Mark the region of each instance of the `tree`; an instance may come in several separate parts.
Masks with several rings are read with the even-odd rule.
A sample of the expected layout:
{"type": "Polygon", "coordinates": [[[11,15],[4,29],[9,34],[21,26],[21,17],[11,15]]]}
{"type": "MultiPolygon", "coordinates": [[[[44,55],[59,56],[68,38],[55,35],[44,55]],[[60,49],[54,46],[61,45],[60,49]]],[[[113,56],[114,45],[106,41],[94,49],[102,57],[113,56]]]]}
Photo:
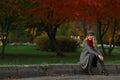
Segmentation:
{"type": "Polygon", "coordinates": [[[109,42],[109,46],[110,44],[108,51],[107,50],[107,55],[111,55],[111,54],[113,50],[116,46],[117,42],[118,44],[120,34],[119,33],[120,29],[119,25],[120,27],[120,21],[116,19],[115,18],[110,26],[109,30],[107,32],[104,38],[103,39],[104,41],[106,39],[104,39],[106,36],[107,39],[106,40],[109,40],[106,42],[109,42]]]}
{"type": "Polygon", "coordinates": [[[1,39],[3,45],[2,46],[1,57],[4,58],[5,45],[6,45],[8,37],[8,35],[10,31],[10,29],[12,26],[12,25],[16,24],[14,23],[15,19],[15,18],[18,14],[18,10],[19,10],[18,6],[16,2],[16,0],[1,0],[0,3],[1,7],[0,5],[0,25],[1,39]]]}
{"type": "MultiPolygon", "coordinates": [[[[97,31],[98,29],[99,40],[101,44],[103,51],[103,53],[107,54],[106,53],[106,52],[103,45],[103,39],[105,35],[109,28],[109,27],[114,28],[116,28],[109,25],[109,24],[113,23],[114,25],[114,20],[119,20],[120,18],[119,14],[120,12],[119,10],[120,6],[120,1],[118,0],[111,1],[109,0],[74,0],[67,0],[69,1],[63,0],[27,0],[21,1],[17,0],[23,4],[22,6],[23,16],[25,22],[24,23],[30,24],[32,21],[32,24],[36,23],[40,23],[41,26],[43,26],[48,36],[51,43],[51,45],[57,53],[57,55],[63,55],[63,53],[61,51],[59,46],[57,46],[56,39],[56,34],[57,30],[62,24],[67,23],[71,21],[83,21],[83,26],[86,26],[84,25],[92,22],[96,22],[98,24],[97,31]],[[113,7],[114,5],[114,9],[113,7]],[[108,26],[105,26],[106,25],[108,26]]],[[[84,35],[86,35],[86,32],[87,28],[85,27],[83,27],[84,33],[85,31],[84,35]]]]}
{"type": "Polygon", "coordinates": [[[112,1],[106,0],[106,4],[103,5],[104,12],[103,10],[104,14],[103,17],[103,21],[98,21],[98,23],[100,39],[103,51],[105,55],[110,55],[112,51],[115,47],[115,45],[117,41],[115,40],[118,38],[115,36],[118,30],[119,30],[118,27],[118,21],[120,18],[120,14],[119,16],[120,10],[119,12],[120,5],[120,1],[119,0],[115,0],[111,2],[112,1]],[[109,35],[111,38],[111,39],[109,43],[111,43],[108,45],[110,45],[107,53],[105,50],[103,44],[103,39],[107,31],[108,32],[110,29],[112,29],[111,32],[113,32],[109,35]],[[106,28],[102,25],[107,24],[106,28]],[[102,30],[105,28],[107,30],[102,30]],[[114,38],[116,37],[116,39],[114,38]],[[108,13],[109,12],[111,13],[108,13]]]}
{"type": "Polygon", "coordinates": [[[8,37],[9,33],[12,28],[12,27],[16,25],[17,19],[19,16],[20,14],[21,16],[21,3],[20,5],[19,0],[1,0],[0,3],[1,7],[0,5],[0,25],[1,39],[3,45],[2,46],[1,57],[4,58],[5,56],[5,52],[4,54],[6,44],[7,44],[8,37]]]}
{"type": "Polygon", "coordinates": [[[55,51],[57,52],[57,55],[61,56],[64,54],[61,51],[59,46],[57,45],[56,40],[56,34],[57,30],[60,26],[60,25],[70,21],[74,19],[75,19],[77,10],[79,8],[75,5],[78,5],[78,2],[71,0],[68,1],[64,0],[43,0],[35,2],[32,3],[37,5],[37,6],[32,8],[28,10],[28,13],[39,16],[40,17],[40,21],[42,25],[43,25],[46,32],[48,36],[51,43],[51,46],[53,46],[55,51]]]}
{"type": "Polygon", "coordinates": [[[120,6],[120,1],[118,0],[112,0],[114,1],[106,0],[101,0],[103,1],[99,0],[84,0],[87,1],[87,6],[88,6],[90,7],[86,7],[86,10],[90,18],[91,16],[92,20],[94,17],[94,22],[96,22],[98,24],[97,29],[97,30],[99,37],[99,41],[102,47],[102,50],[105,55],[110,54],[111,54],[111,53],[114,48],[116,42],[115,41],[115,37],[117,36],[115,36],[117,32],[118,26],[118,22],[120,18],[120,14],[119,16],[120,12],[119,10],[120,6]],[[112,34],[111,38],[112,36],[110,43],[110,47],[108,51],[108,52],[107,54],[105,48],[103,44],[104,43],[103,39],[106,34],[109,30],[110,29],[112,29],[112,33],[111,36],[112,34]],[[112,45],[114,46],[111,46],[112,45]]]}

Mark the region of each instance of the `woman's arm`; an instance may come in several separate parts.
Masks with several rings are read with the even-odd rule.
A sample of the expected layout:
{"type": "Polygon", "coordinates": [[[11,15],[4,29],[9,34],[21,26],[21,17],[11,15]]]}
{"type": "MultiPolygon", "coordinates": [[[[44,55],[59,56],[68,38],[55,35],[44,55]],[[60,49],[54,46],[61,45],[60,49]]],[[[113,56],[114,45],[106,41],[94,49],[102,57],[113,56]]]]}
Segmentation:
{"type": "Polygon", "coordinates": [[[96,55],[97,57],[99,55],[98,52],[96,52],[93,48],[89,46],[86,40],[84,42],[84,47],[91,53],[96,55]]]}
{"type": "Polygon", "coordinates": [[[93,48],[88,45],[87,41],[84,41],[84,46],[90,53],[94,54],[99,57],[102,62],[104,59],[104,58],[101,54],[99,50],[95,51],[93,48]]]}

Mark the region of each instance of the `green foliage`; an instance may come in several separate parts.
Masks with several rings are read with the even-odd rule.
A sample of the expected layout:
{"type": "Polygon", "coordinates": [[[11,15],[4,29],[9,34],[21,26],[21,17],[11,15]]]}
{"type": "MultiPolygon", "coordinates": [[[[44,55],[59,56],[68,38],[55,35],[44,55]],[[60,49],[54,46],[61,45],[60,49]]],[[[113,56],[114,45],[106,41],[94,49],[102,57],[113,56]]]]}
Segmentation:
{"type": "Polygon", "coordinates": [[[44,51],[49,51],[50,47],[50,43],[48,37],[46,36],[40,36],[36,38],[35,41],[37,49],[44,51]]]}
{"type": "MultiPolygon", "coordinates": [[[[75,51],[76,50],[78,45],[76,40],[72,39],[68,37],[62,36],[58,36],[56,37],[57,43],[57,44],[62,51],[75,51]]],[[[51,51],[52,47],[50,44],[48,37],[44,36],[40,37],[42,36],[40,36],[36,38],[35,41],[37,48],[44,51],[51,51]]]]}
{"type": "Polygon", "coordinates": [[[63,24],[58,28],[57,33],[58,36],[70,36],[70,31],[69,24],[65,23],[67,24],[63,24]]]}
{"type": "Polygon", "coordinates": [[[25,32],[25,28],[24,28],[20,26],[18,27],[15,28],[17,29],[12,30],[9,35],[9,42],[26,42],[30,41],[30,39],[27,35],[27,32],[25,32]]]}
{"type": "Polygon", "coordinates": [[[78,45],[76,40],[72,39],[68,37],[62,36],[58,36],[57,38],[57,42],[60,47],[62,51],[75,51],[76,50],[78,45]]]}

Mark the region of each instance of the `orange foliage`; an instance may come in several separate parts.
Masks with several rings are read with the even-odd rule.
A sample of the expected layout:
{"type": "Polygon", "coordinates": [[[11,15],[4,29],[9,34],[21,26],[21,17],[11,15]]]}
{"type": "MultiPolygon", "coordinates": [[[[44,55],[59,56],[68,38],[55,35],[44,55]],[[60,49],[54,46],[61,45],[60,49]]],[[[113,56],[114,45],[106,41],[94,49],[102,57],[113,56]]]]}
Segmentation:
{"type": "Polygon", "coordinates": [[[21,15],[23,10],[27,7],[28,7],[27,2],[33,4],[25,14],[33,14],[41,17],[41,19],[48,23],[53,24],[59,24],[63,23],[67,21],[76,20],[76,21],[83,20],[83,19],[88,21],[86,22],[93,22],[97,20],[100,20],[104,22],[106,21],[106,17],[113,18],[120,18],[120,0],[24,0],[20,2],[23,2],[23,5],[22,5],[16,0],[1,0],[0,3],[0,15],[4,15],[2,16],[9,15],[21,15]],[[26,5],[27,6],[22,6],[24,5],[26,5]]]}
{"type": "Polygon", "coordinates": [[[120,0],[83,0],[86,1],[87,5],[86,3],[87,7],[86,5],[86,9],[88,12],[90,17],[92,18],[96,16],[96,20],[99,20],[103,22],[109,18],[120,18],[120,9],[119,11],[120,7],[120,0]]]}
{"type": "Polygon", "coordinates": [[[77,17],[80,15],[79,10],[79,6],[78,8],[79,3],[78,1],[80,0],[73,1],[75,0],[67,0],[69,1],[63,0],[40,0],[43,1],[38,3],[40,4],[36,7],[29,10],[28,12],[32,14],[38,15],[42,17],[43,20],[44,18],[44,21],[50,24],[60,24],[65,22],[68,21],[72,20],[77,19],[77,17]]]}

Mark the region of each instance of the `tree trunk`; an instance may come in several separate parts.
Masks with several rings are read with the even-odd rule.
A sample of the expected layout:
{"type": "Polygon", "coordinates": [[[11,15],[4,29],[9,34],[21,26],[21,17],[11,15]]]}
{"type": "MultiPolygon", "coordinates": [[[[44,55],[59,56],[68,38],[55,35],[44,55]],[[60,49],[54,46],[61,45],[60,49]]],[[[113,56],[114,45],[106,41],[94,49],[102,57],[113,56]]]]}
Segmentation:
{"type": "MultiPolygon", "coordinates": [[[[2,40],[2,44],[1,57],[2,59],[5,58],[5,48],[8,36],[8,31],[6,32],[7,34],[3,34],[2,32],[2,39],[1,42],[2,40]]],[[[9,28],[8,29],[9,31],[9,28]]]]}
{"type": "Polygon", "coordinates": [[[4,55],[5,51],[5,42],[2,42],[2,47],[1,54],[1,58],[4,59],[5,57],[5,53],[4,55]]]}
{"type": "Polygon", "coordinates": [[[112,52],[115,47],[115,39],[114,41],[115,37],[115,34],[117,30],[117,20],[115,18],[114,23],[114,27],[113,28],[112,35],[110,45],[110,47],[108,51],[108,55],[111,55],[112,52]]]}
{"type": "Polygon", "coordinates": [[[82,22],[82,25],[84,33],[84,39],[87,35],[86,21],[84,19],[82,22]]]}
{"type": "Polygon", "coordinates": [[[56,39],[54,38],[49,38],[49,39],[54,51],[58,54],[55,55],[60,56],[64,56],[62,51],[61,50],[61,49],[57,43],[56,39]]]}
{"type": "Polygon", "coordinates": [[[5,21],[4,19],[2,23],[1,21],[1,34],[2,36],[1,37],[2,45],[1,58],[4,58],[5,56],[5,48],[8,36],[10,27],[11,26],[11,22],[8,17],[7,19],[6,17],[5,21]]]}
{"type": "Polygon", "coordinates": [[[62,53],[61,49],[57,43],[56,39],[56,35],[57,29],[59,25],[51,26],[49,25],[48,27],[47,25],[45,29],[49,38],[50,42],[51,45],[53,50],[57,53],[57,56],[63,56],[63,51],[62,53]]]}
{"type": "Polygon", "coordinates": [[[100,39],[99,30],[99,24],[98,27],[96,29],[96,33],[97,43],[101,44],[100,43],[100,39]]]}
{"type": "Polygon", "coordinates": [[[101,45],[102,51],[104,55],[107,55],[104,47],[103,40],[102,41],[103,38],[101,29],[102,25],[102,23],[100,22],[98,22],[98,27],[99,39],[101,45]]]}

